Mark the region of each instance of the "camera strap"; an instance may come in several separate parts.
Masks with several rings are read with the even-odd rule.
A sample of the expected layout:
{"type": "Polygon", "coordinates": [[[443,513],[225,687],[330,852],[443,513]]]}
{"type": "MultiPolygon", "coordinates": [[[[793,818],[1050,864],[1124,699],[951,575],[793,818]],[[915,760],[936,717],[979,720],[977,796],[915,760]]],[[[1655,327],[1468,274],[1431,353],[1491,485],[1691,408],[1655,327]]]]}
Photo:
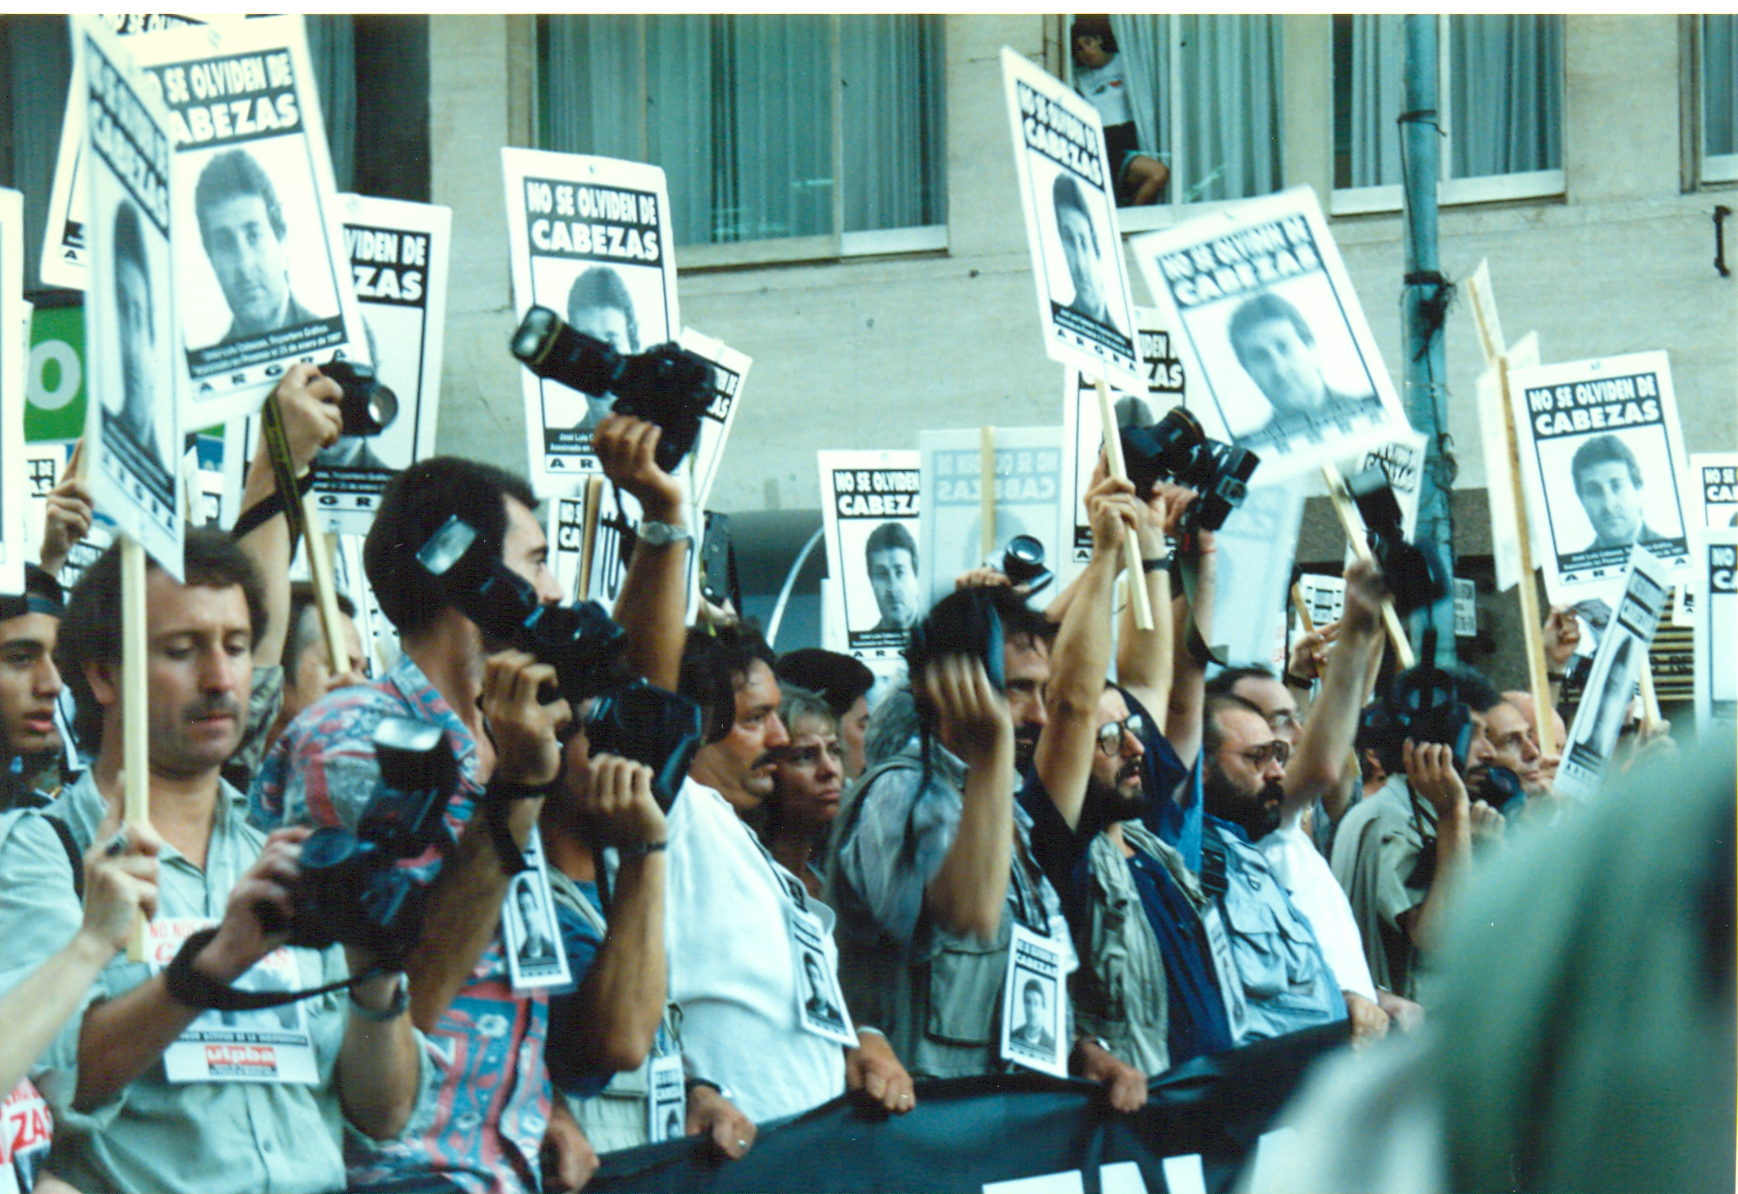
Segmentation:
{"type": "Polygon", "coordinates": [[[275,394],[268,397],[261,409],[261,433],[265,441],[276,485],[276,492],[289,532],[290,552],[292,557],[305,532],[306,525],[300,497],[305,490],[298,484],[279,402],[275,394]]]}
{"type": "Polygon", "coordinates": [[[184,1006],[222,1011],[247,1011],[273,1008],[357,985],[385,973],[385,968],[377,966],[361,974],[315,988],[292,991],[242,991],[211,979],[195,970],[194,960],[216,937],[218,928],[209,927],[190,934],[163,973],[171,996],[184,1006]]]}
{"type": "Polygon", "coordinates": [[[1204,668],[1209,662],[1228,665],[1228,649],[1222,645],[1213,648],[1207,644],[1199,629],[1198,605],[1199,577],[1199,538],[1192,533],[1184,535],[1179,541],[1174,555],[1189,609],[1189,623],[1186,647],[1195,662],[1204,668]]]}

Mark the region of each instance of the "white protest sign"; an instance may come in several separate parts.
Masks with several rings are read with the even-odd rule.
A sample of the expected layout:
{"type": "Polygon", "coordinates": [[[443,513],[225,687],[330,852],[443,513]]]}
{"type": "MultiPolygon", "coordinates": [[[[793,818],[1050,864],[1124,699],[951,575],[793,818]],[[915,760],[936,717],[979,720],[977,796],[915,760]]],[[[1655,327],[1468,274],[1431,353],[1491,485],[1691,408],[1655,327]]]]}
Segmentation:
{"type": "MultiPolygon", "coordinates": [[[[1070,446],[1067,490],[1073,497],[1068,553],[1058,561],[1059,583],[1067,584],[1091,558],[1091,530],[1083,500],[1103,445],[1102,424],[1094,377],[1075,368],[1067,369],[1064,380],[1064,442],[1070,446]]],[[[1152,426],[1171,408],[1184,403],[1184,371],[1181,361],[1172,354],[1170,337],[1159,322],[1158,312],[1139,307],[1135,308],[1142,365],[1147,374],[1147,385],[1140,396],[1113,389],[1112,400],[1120,425],[1152,426]]]]}
{"type": "Polygon", "coordinates": [[[302,17],[289,15],[173,30],[130,42],[168,107],[175,146],[176,272],[181,312],[186,426],[207,427],[256,411],[291,363],[334,359],[369,360],[342,230],[342,220],[302,17]]]}
{"type": "Polygon", "coordinates": [[[1349,479],[1369,468],[1380,467],[1386,475],[1402,516],[1402,529],[1408,541],[1414,537],[1420,497],[1427,437],[1408,428],[1387,443],[1370,447],[1343,460],[1339,466],[1343,475],[1349,479]]]}
{"type": "Polygon", "coordinates": [[[681,471],[689,479],[691,509],[704,510],[717,476],[730,431],[737,414],[741,388],[752,362],[751,358],[716,339],[689,328],[683,328],[679,341],[683,348],[704,358],[713,365],[715,397],[703,416],[693,451],[684,460],[681,471]]]}
{"type": "MultiPolygon", "coordinates": [[[[68,100],[50,195],[40,267],[42,285],[77,290],[85,290],[89,264],[86,231],[88,220],[85,191],[79,172],[85,129],[85,87],[76,53],[69,78],[68,100]]],[[[163,14],[104,14],[96,17],[118,36],[144,35],[209,22],[242,19],[234,16],[163,14]]]]}
{"type": "Polygon", "coordinates": [[[1641,544],[1630,547],[1629,567],[1623,579],[1622,596],[1595,652],[1587,683],[1568,734],[1555,786],[1566,795],[1585,797],[1594,795],[1615,747],[1642,669],[1648,666],[1648,650],[1666,607],[1671,585],[1666,567],[1641,544]]]}
{"type": "Polygon", "coordinates": [[[1510,370],[1510,396],[1517,434],[1521,473],[1532,509],[1538,512],[1546,593],[1554,604],[1570,604],[1615,596],[1627,568],[1631,546],[1639,543],[1660,561],[1669,580],[1686,580],[1691,570],[1685,512],[1689,476],[1666,353],[1654,352],[1510,370]]]}
{"type": "Polygon", "coordinates": [[[171,203],[171,141],[169,116],[115,38],[94,20],[74,17],[73,38],[86,86],[87,119],[84,152],[91,270],[85,308],[86,344],[118,346],[118,351],[90,355],[85,443],[94,505],[178,580],[181,572],[183,516],[180,489],[181,425],[176,381],[184,380],[176,361],[179,310],[184,306],[178,263],[172,262],[172,229],[182,219],[171,203]]]}
{"type": "Polygon", "coordinates": [[[1403,411],[1313,191],[1307,185],[1262,198],[1229,203],[1217,211],[1130,241],[1138,263],[1189,372],[1192,409],[1209,433],[1259,454],[1262,480],[1277,482],[1367,447],[1385,444],[1407,429],[1403,411]]]}
{"type": "Polygon", "coordinates": [[[1298,577],[1297,585],[1313,626],[1319,629],[1342,618],[1345,593],[1345,579],[1341,577],[1305,572],[1298,577]]]}
{"type": "Polygon", "coordinates": [[[843,627],[840,650],[864,661],[899,660],[910,629],[929,608],[919,564],[920,514],[920,453],[915,450],[873,451],[822,451],[817,453],[825,541],[833,606],[826,614],[829,626],[843,627]]]}
{"type": "Polygon", "coordinates": [[[1044,342],[1048,356],[1135,394],[1147,384],[1137,355],[1133,306],[1116,217],[1114,172],[1110,167],[1097,108],[1059,80],[1005,45],[1001,52],[1002,71],[1044,342]]]}
{"type": "Polygon", "coordinates": [[[920,522],[920,580],[925,610],[953,590],[956,576],[989,563],[998,567],[1010,539],[1020,535],[1033,536],[1042,546],[1047,567],[1053,568],[1061,553],[1062,483],[1064,468],[1061,428],[995,428],[994,433],[994,546],[987,562],[982,549],[981,472],[981,432],[975,429],[920,432],[920,489],[926,508],[920,522]]]}
{"type": "MultiPolygon", "coordinates": [[[[514,310],[520,319],[533,304],[555,311],[572,329],[608,343],[619,353],[635,354],[673,339],[680,325],[670,212],[664,173],[659,167],[613,159],[503,147],[502,151],[514,310]]],[[[590,395],[557,381],[541,379],[527,369],[521,373],[532,485],[541,495],[576,494],[586,472],[600,471],[590,445],[592,429],[614,405],[614,394],[590,395]]]]}
{"type": "Polygon", "coordinates": [[[1738,452],[1718,452],[1714,453],[1693,453],[1688,456],[1693,489],[1693,525],[1700,527],[1738,526],[1738,452]]]}
{"type": "Polygon", "coordinates": [[[29,376],[29,305],[23,298],[24,205],[20,191],[0,189],[0,592],[23,592],[24,576],[22,566],[27,557],[26,511],[30,503],[29,474],[25,466],[24,419],[29,376]]]}
{"type": "Polygon", "coordinates": [[[1209,645],[1226,650],[1226,662],[1232,666],[1254,664],[1284,668],[1284,636],[1292,572],[1305,499],[1302,481],[1296,479],[1279,484],[1252,484],[1242,505],[1233,510],[1215,536],[1215,596],[1209,645]]]}
{"type": "Polygon", "coordinates": [[[1696,543],[1698,573],[1694,651],[1694,697],[1697,722],[1704,727],[1714,719],[1730,722],[1738,718],[1738,526],[1704,528],[1696,543]]]}

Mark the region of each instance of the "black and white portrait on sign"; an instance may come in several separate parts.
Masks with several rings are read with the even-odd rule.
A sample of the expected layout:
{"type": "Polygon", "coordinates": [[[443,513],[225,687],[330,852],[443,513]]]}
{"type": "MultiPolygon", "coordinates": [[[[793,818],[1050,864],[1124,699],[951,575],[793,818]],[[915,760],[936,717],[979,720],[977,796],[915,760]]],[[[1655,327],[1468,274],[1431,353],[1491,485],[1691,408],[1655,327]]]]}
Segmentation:
{"type": "Polygon", "coordinates": [[[834,1024],[842,1028],[844,1021],[839,1009],[829,997],[829,987],[824,960],[815,952],[803,952],[802,959],[804,971],[805,1015],[817,1021],[834,1024]]]}
{"type": "Polygon", "coordinates": [[[516,990],[567,985],[572,981],[569,963],[554,913],[547,861],[539,834],[534,827],[523,850],[527,868],[513,877],[502,905],[501,921],[511,983],[516,990]]]}
{"type": "Polygon", "coordinates": [[[528,872],[517,877],[514,882],[513,899],[523,933],[517,952],[522,964],[545,961],[554,954],[553,936],[544,907],[538,893],[534,873],[528,872]]]}
{"type": "Polygon", "coordinates": [[[1306,187],[1226,205],[1221,211],[1130,241],[1137,260],[1183,356],[1198,365],[1190,380],[1190,404],[1209,434],[1258,453],[1263,481],[1280,481],[1387,440],[1406,429],[1404,415],[1313,191],[1306,187]]]}
{"type": "Polygon", "coordinates": [[[910,628],[928,607],[919,547],[920,456],[916,451],[823,450],[817,453],[831,588],[828,618],[845,629],[842,648],[865,661],[899,658],[910,628]]]}
{"type": "Polygon", "coordinates": [[[1049,1006],[1051,982],[1021,971],[1016,971],[1019,994],[1019,1019],[1011,1031],[1010,1039],[1014,1044],[1047,1057],[1054,1052],[1056,1045],[1054,1033],[1050,1026],[1051,1015],[1049,1006]]]}

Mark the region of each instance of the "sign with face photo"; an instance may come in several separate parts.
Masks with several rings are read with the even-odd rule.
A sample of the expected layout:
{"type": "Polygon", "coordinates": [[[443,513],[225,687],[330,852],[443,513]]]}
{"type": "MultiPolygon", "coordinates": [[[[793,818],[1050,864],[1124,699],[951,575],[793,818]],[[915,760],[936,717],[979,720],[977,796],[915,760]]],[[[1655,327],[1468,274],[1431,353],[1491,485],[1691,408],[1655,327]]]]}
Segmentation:
{"type": "Polygon", "coordinates": [[[181,361],[189,384],[184,396],[186,425],[204,428],[256,410],[291,363],[340,358],[368,362],[366,341],[356,300],[315,80],[301,16],[285,16],[174,30],[130,42],[169,110],[175,153],[176,273],[182,316],[181,361]]]}
{"type": "Polygon", "coordinates": [[[1691,453],[1688,459],[1693,488],[1694,525],[1700,527],[1738,527],[1738,452],[1718,452],[1714,453],[1691,453]]]}
{"type": "Polygon", "coordinates": [[[1531,507],[1541,513],[1542,566],[1549,600],[1558,605],[1614,596],[1626,575],[1631,547],[1640,544],[1659,561],[1670,581],[1688,580],[1692,566],[1686,529],[1688,472],[1666,352],[1653,352],[1511,370],[1510,381],[1522,477],[1531,507]]]}
{"type": "Polygon", "coordinates": [[[830,588],[834,603],[828,618],[845,629],[842,650],[864,661],[900,659],[909,631],[928,609],[919,563],[920,511],[920,454],[915,450],[873,451],[817,451],[829,576],[836,582],[830,588]]]}
{"type": "Polygon", "coordinates": [[[1694,638],[1694,695],[1697,723],[1704,726],[1715,719],[1729,723],[1738,718],[1738,527],[1726,526],[1703,529],[1696,543],[1698,569],[1696,615],[1694,638]]]}
{"type": "Polygon", "coordinates": [[[534,826],[523,851],[527,868],[511,878],[502,908],[502,929],[512,985],[515,990],[567,986],[573,982],[565,947],[554,912],[546,859],[539,832],[534,826]]]}
{"type": "Polygon", "coordinates": [[[1258,453],[1263,481],[1282,480],[1387,441],[1407,428],[1403,411],[1313,191],[1307,185],[1262,198],[1230,203],[1214,212],[1130,241],[1136,260],[1190,372],[1191,408],[1209,434],[1258,453]]]}
{"type": "Polygon", "coordinates": [[[170,117],[115,40],[98,22],[74,17],[73,40],[86,84],[87,122],[84,155],[92,269],[85,313],[90,343],[118,345],[118,351],[92,355],[85,438],[93,503],[177,579],[182,566],[181,429],[176,383],[177,313],[184,304],[172,255],[171,229],[180,221],[172,203],[170,117]]]}
{"type": "Polygon", "coordinates": [[[1072,1043],[1067,1040],[1067,1001],[1062,955],[1057,943],[1017,923],[1013,926],[1003,994],[1001,1055],[1009,1062],[1059,1077],[1067,1077],[1066,1059],[1072,1043]]]}
{"type": "Polygon", "coordinates": [[[1001,58],[1008,111],[1046,351],[1050,357],[1135,394],[1147,384],[1137,356],[1134,314],[1116,217],[1113,177],[1097,109],[1072,89],[1008,47],[1002,47],[1001,58]]]}
{"type": "Polygon", "coordinates": [[[924,611],[953,590],[956,576],[987,564],[999,568],[1012,539],[1024,535],[1038,540],[1047,567],[1054,568],[1059,552],[1064,466],[1061,428],[995,428],[993,547],[987,560],[983,552],[981,432],[975,429],[920,432],[920,491],[925,497],[925,511],[920,523],[920,585],[924,611]]]}
{"type": "MultiPolygon", "coordinates": [[[[619,354],[633,355],[673,339],[680,326],[670,211],[664,173],[659,167],[613,159],[512,148],[502,148],[514,307],[520,318],[534,304],[553,310],[573,330],[605,342],[619,354]]],[[[589,395],[576,386],[541,378],[526,368],[521,372],[532,484],[541,495],[575,494],[586,472],[600,471],[590,445],[593,428],[614,407],[614,394],[589,395]]]]}

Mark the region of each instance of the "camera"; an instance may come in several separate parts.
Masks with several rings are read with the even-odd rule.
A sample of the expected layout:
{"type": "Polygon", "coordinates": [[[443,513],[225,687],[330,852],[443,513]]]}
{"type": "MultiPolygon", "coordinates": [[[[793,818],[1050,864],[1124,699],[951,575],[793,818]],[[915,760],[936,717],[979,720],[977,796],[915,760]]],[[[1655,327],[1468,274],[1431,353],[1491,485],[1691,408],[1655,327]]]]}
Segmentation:
{"type": "Polygon", "coordinates": [[[1042,542],[1032,535],[1022,534],[1009,539],[998,568],[1014,586],[1027,585],[1029,597],[1041,591],[1053,580],[1053,574],[1045,565],[1045,552],[1042,542]]]}
{"type": "Polygon", "coordinates": [[[1392,597],[1396,613],[1402,616],[1439,600],[1447,594],[1449,586],[1438,556],[1406,541],[1402,527],[1402,515],[1387,474],[1378,464],[1355,475],[1346,482],[1347,491],[1356,504],[1367,531],[1368,544],[1392,597]]]}
{"type": "Polygon", "coordinates": [[[434,849],[443,855],[454,843],[443,817],[450,799],[459,787],[459,768],[445,731],[436,724],[391,716],[381,722],[372,738],[382,777],[353,830],[324,826],[307,837],[301,851],[289,945],[319,950],[338,943],[366,948],[388,967],[401,963],[420,938],[426,892],[441,864],[402,866],[434,849]]]}
{"type": "Polygon", "coordinates": [[[485,635],[528,652],[556,669],[559,694],[574,704],[618,685],[625,677],[624,632],[599,603],[592,600],[576,606],[542,605],[532,585],[505,565],[498,555],[479,544],[476,530],[454,515],[416,553],[422,567],[440,581],[447,600],[480,627],[485,635]]]}
{"type": "Polygon", "coordinates": [[[660,808],[668,813],[697,751],[703,744],[702,710],[693,700],[638,680],[596,698],[585,719],[584,727],[591,755],[611,754],[645,765],[653,771],[652,788],[660,808]]]}
{"type": "Polygon", "coordinates": [[[1195,417],[1182,407],[1175,407],[1152,426],[1124,426],[1120,430],[1127,474],[1143,501],[1150,500],[1154,483],[1163,479],[1194,490],[1198,496],[1183,515],[1181,531],[1218,531],[1232,511],[1246,499],[1248,483],[1260,462],[1257,453],[1207,438],[1195,417]]]}
{"type": "Polygon", "coordinates": [[[673,473],[699,437],[700,421],[715,396],[714,368],[703,358],[670,341],[635,355],[622,355],[606,342],[572,329],[550,308],[532,306],[510,340],[510,351],[525,366],[540,377],[594,396],[615,394],[614,410],[658,425],[662,430],[655,461],[664,471],[673,473]]]}
{"type": "Polygon", "coordinates": [[[950,655],[962,655],[981,660],[990,681],[998,691],[1005,691],[1004,628],[990,588],[975,587],[955,591],[937,603],[923,619],[912,628],[904,653],[909,672],[914,676],[929,663],[950,655]]]}
{"type": "MultiPolygon", "coordinates": [[[[1383,770],[1392,775],[1404,772],[1404,742],[1409,738],[1418,744],[1443,744],[1451,748],[1455,770],[1465,776],[1468,754],[1475,729],[1469,706],[1459,699],[1459,688],[1453,674],[1423,662],[1397,677],[1378,710],[1367,711],[1359,730],[1358,743],[1375,749],[1383,770]]],[[[1422,658],[1429,659],[1434,651],[1434,642],[1427,642],[1422,658]]]]}
{"type": "Polygon", "coordinates": [[[399,412],[399,401],[394,391],[379,381],[373,366],[342,360],[336,360],[319,366],[321,374],[335,381],[341,388],[340,408],[343,436],[370,437],[377,435],[391,425],[399,412]]]}

